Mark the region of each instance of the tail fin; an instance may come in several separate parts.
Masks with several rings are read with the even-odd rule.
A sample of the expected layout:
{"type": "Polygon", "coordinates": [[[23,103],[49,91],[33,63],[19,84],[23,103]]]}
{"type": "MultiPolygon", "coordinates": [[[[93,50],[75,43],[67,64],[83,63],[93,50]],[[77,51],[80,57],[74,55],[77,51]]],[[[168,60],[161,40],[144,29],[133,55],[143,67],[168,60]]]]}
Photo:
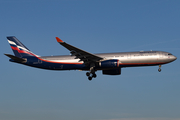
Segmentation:
{"type": "Polygon", "coordinates": [[[7,37],[9,43],[16,57],[23,58],[21,57],[34,56],[38,56],[36,55],[30,51],[27,47],[20,42],[16,37],[12,36],[13,37],[7,37]]]}

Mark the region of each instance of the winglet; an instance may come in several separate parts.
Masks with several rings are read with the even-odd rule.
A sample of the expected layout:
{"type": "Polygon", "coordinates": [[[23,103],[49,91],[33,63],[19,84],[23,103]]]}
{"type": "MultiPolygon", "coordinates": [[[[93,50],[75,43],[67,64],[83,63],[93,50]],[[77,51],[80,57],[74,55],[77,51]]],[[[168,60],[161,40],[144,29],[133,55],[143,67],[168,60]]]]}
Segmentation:
{"type": "Polygon", "coordinates": [[[62,43],[64,42],[60,39],[61,38],[56,37],[57,42],[62,43]]]}

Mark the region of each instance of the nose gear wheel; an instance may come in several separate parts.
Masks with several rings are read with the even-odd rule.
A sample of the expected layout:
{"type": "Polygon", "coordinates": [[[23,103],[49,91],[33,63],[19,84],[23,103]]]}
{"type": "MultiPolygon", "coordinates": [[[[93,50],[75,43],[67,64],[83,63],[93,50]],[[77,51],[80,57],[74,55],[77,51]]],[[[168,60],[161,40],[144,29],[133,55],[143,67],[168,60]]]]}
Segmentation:
{"type": "Polygon", "coordinates": [[[161,65],[159,65],[159,67],[158,71],[161,72],[161,65]]]}

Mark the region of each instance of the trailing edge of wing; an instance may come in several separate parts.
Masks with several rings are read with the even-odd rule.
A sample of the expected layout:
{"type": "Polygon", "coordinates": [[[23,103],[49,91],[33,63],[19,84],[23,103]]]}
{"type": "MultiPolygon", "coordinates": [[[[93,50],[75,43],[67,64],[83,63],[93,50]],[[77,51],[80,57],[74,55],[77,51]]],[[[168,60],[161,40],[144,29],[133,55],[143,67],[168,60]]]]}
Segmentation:
{"type": "Polygon", "coordinates": [[[76,56],[75,60],[76,59],[79,58],[81,62],[82,61],[86,63],[87,62],[96,62],[103,59],[103,58],[100,57],[93,54],[80,49],[71,45],[67,43],[66,43],[60,39],[61,38],[56,37],[57,42],[58,42],[63,46],[69,50],[72,55],[72,56],[76,56]]]}

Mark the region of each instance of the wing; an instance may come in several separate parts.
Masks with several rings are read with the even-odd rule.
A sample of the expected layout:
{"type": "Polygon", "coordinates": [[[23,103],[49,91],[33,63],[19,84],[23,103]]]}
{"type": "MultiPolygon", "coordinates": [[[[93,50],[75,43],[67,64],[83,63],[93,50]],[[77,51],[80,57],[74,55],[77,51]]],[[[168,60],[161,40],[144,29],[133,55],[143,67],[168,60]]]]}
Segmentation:
{"type": "Polygon", "coordinates": [[[76,59],[78,59],[78,58],[85,63],[92,62],[96,62],[103,59],[103,58],[100,57],[85,51],[75,47],[71,45],[66,43],[60,39],[61,38],[56,37],[57,42],[58,42],[63,46],[69,50],[72,56],[76,56],[75,60],[76,59]]]}

